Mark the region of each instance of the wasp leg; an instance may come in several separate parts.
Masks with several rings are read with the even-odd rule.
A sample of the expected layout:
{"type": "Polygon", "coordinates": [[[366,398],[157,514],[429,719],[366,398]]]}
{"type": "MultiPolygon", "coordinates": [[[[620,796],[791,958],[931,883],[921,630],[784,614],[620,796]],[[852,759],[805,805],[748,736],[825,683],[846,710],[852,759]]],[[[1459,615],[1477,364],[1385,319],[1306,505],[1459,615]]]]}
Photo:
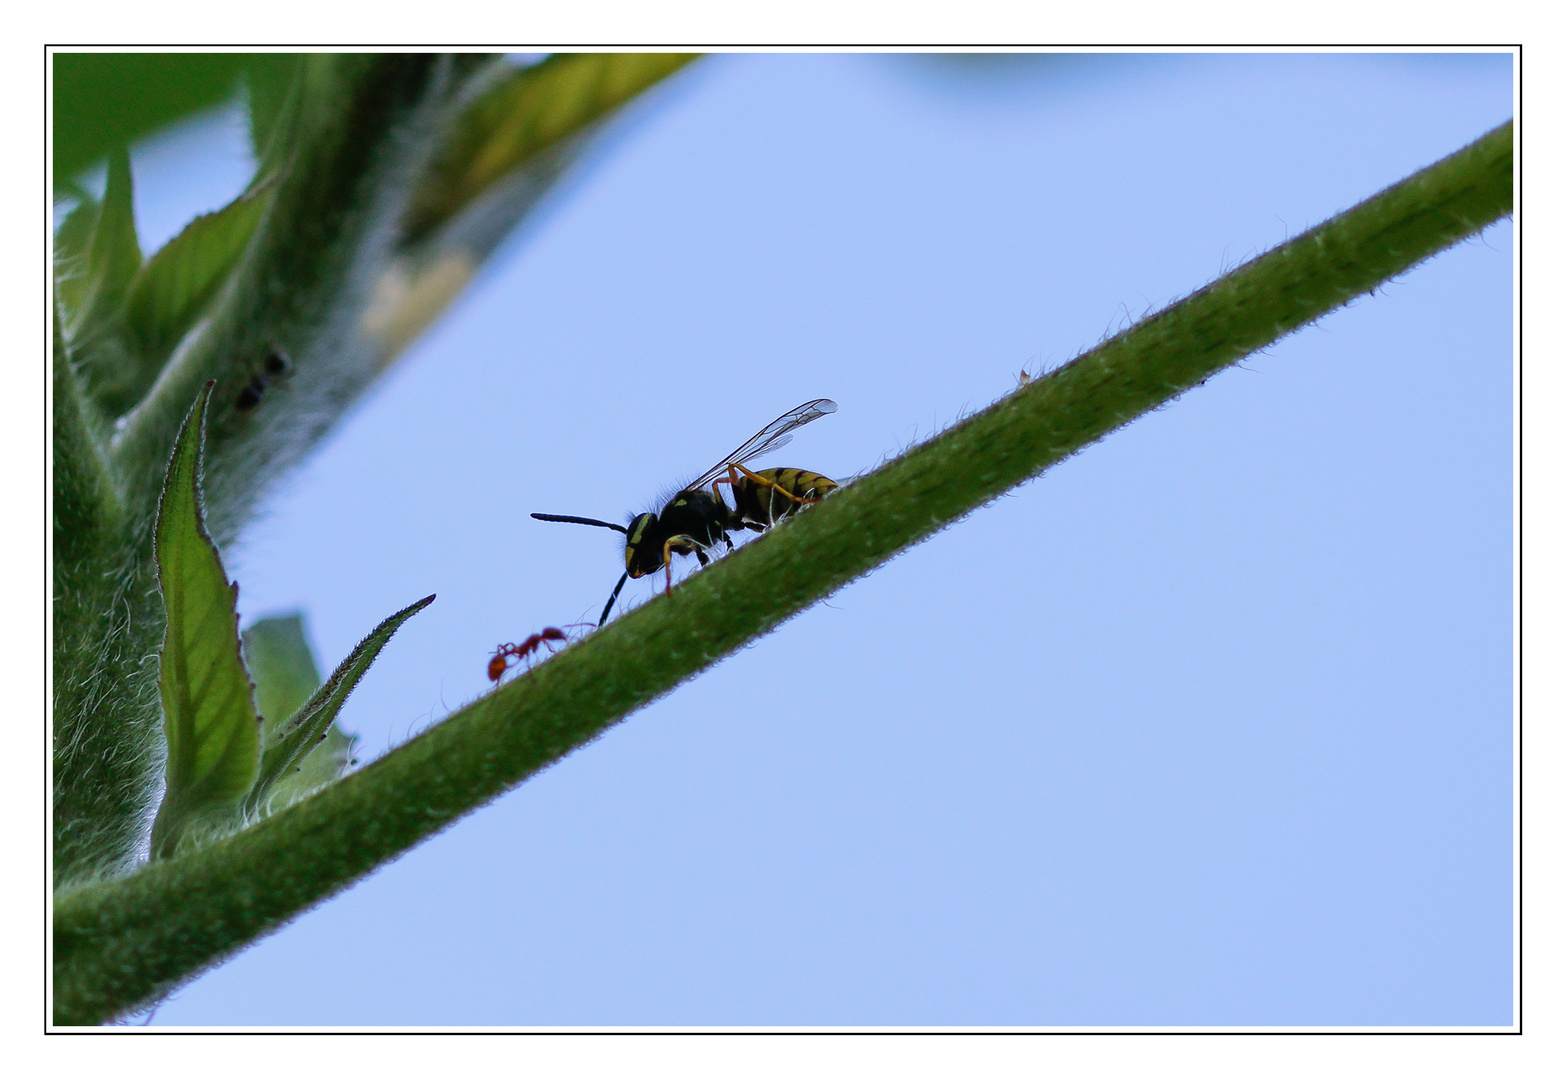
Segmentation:
{"type": "Polygon", "coordinates": [[[666,596],[672,589],[672,554],[694,554],[702,566],[706,566],[709,561],[705,554],[706,546],[690,535],[680,534],[668,538],[663,545],[663,564],[666,574],[666,596]]]}
{"type": "Polygon", "coordinates": [[[671,549],[673,544],[680,538],[676,537],[669,537],[663,545],[663,564],[666,574],[666,596],[672,591],[672,554],[671,549]]]}
{"type": "Polygon", "coordinates": [[[602,612],[598,625],[600,628],[604,625],[629,575],[629,572],[623,574],[614,589],[602,612]]]}

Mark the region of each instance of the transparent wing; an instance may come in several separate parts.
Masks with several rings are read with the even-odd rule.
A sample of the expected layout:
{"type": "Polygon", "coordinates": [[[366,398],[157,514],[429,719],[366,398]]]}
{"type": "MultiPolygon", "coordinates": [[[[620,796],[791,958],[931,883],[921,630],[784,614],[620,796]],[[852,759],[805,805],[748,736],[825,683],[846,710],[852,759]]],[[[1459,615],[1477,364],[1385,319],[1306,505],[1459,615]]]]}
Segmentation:
{"type": "Polygon", "coordinates": [[[706,487],[715,480],[726,474],[730,465],[743,464],[763,454],[782,447],[792,440],[791,431],[837,410],[837,404],[831,400],[823,398],[806,402],[777,418],[708,471],[688,485],[688,490],[706,487]]]}

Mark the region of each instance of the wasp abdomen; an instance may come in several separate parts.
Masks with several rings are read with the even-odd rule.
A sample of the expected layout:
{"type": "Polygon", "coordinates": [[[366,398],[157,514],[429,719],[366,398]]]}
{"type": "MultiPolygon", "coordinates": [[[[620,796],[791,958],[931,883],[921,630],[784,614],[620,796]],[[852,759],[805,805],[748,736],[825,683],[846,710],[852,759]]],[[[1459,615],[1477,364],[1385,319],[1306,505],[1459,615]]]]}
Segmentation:
{"type": "Polygon", "coordinates": [[[838,487],[836,481],[817,473],[797,468],[776,468],[756,471],[740,477],[732,486],[736,506],[735,517],[744,527],[760,532],[810,504],[816,502],[838,487]]]}

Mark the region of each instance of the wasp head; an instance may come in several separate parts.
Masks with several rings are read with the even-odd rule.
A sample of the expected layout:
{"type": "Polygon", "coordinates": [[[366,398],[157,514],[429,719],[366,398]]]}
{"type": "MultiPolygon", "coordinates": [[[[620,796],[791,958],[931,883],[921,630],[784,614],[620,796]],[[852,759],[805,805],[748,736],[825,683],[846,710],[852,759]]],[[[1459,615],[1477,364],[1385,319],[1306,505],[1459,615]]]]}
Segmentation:
{"type": "Polygon", "coordinates": [[[628,526],[625,551],[626,569],[631,578],[640,578],[661,569],[663,565],[663,544],[666,537],[664,531],[660,529],[658,515],[651,513],[643,513],[636,516],[628,526]]]}

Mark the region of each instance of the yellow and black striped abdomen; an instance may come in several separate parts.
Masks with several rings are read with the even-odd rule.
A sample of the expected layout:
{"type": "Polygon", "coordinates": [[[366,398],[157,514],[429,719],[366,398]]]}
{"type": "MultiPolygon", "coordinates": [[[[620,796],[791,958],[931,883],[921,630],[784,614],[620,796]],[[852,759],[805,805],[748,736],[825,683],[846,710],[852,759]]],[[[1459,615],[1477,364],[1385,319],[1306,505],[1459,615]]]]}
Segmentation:
{"type": "Polygon", "coordinates": [[[741,476],[732,486],[736,507],[736,517],[740,523],[754,531],[761,531],[825,496],[839,485],[826,476],[806,470],[791,468],[778,468],[754,471],[741,476]]]}

